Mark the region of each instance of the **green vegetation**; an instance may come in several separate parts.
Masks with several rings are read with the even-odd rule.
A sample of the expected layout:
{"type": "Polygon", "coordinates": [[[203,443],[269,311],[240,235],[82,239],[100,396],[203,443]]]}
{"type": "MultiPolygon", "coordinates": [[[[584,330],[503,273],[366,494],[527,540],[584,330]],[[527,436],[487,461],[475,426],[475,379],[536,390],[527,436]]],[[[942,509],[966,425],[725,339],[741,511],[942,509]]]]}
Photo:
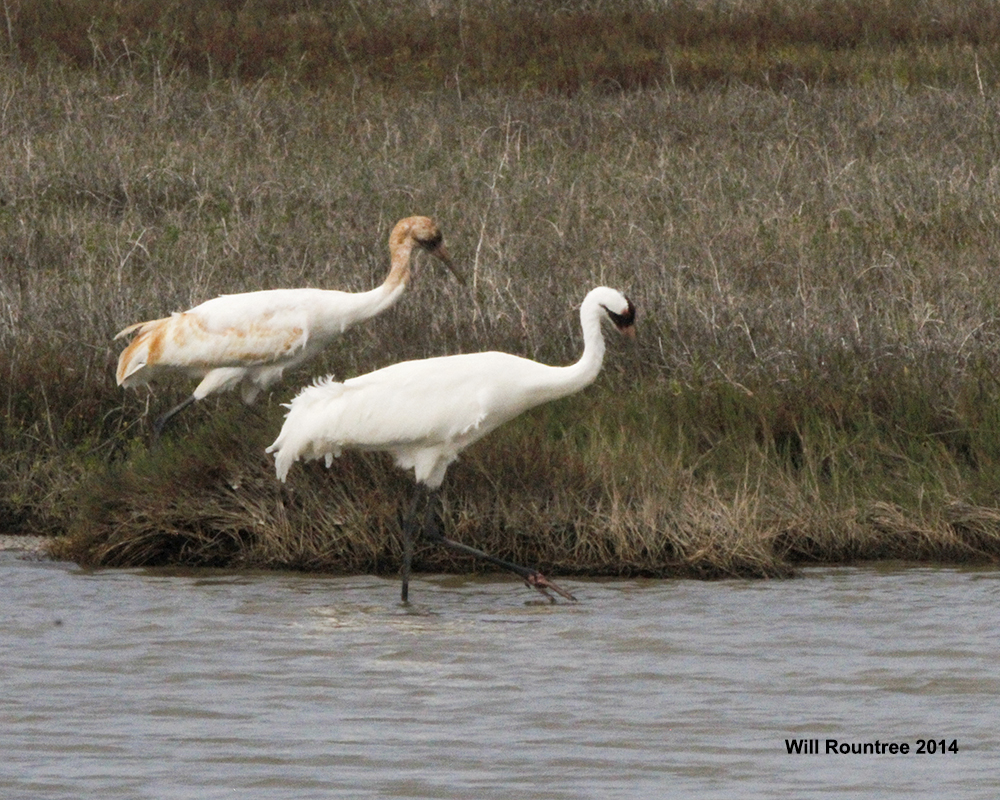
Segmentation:
{"type": "MultiPolygon", "coordinates": [[[[398,521],[413,483],[381,456],[347,454],[331,468],[298,464],[282,487],[263,451],[279,430],[283,403],[316,374],[355,375],[405,358],[498,348],[555,364],[575,360],[581,347],[576,305],[599,282],[627,291],[639,307],[638,342],[610,340],[603,374],[587,392],[529,413],[476,445],[449,471],[445,490],[449,535],[555,574],[784,575],[797,563],[887,559],[993,563],[1000,555],[1000,250],[1000,14],[994,3],[945,0],[697,2],[459,3],[293,2],[41,2],[5,4],[0,50],[0,531],[55,534],[54,553],[90,564],[195,564],[393,572],[399,565],[398,521]],[[386,235],[397,218],[416,213],[435,216],[471,286],[449,282],[427,261],[400,305],[349,335],[248,410],[233,396],[214,397],[186,412],[159,448],[148,449],[150,419],[190,391],[191,383],[128,394],[114,385],[118,329],[226,292],[309,285],[361,290],[377,284],[387,271],[386,235]]],[[[417,552],[419,568],[469,570],[469,562],[428,547],[417,552]]]]}

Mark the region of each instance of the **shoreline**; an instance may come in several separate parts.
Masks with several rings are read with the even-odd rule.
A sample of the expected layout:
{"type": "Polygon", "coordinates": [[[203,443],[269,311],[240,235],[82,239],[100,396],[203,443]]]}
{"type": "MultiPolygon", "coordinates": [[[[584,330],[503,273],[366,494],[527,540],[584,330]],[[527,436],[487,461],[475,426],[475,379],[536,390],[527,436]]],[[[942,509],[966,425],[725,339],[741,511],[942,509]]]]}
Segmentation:
{"type": "Polygon", "coordinates": [[[33,535],[29,534],[21,535],[12,535],[0,534],[0,551],[16,551],[38,555],[42,555],[47,556],[47,548],[51,537],[40,535],[33,535]]]}

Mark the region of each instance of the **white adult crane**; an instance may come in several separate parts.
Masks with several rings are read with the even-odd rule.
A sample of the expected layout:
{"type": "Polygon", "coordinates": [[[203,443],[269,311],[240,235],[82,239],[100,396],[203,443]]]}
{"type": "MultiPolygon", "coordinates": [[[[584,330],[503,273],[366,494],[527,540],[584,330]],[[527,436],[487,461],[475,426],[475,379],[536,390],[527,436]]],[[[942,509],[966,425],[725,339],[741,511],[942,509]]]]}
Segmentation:
{"type": "Polygon", "coordinates": [[[407,601],[412,544],[421,497],[426,503],[423,535],[439,544],[482,558],[522,576],[529,585],[546,594],[549,588],[570,599],[575,599],[539,573],[443,537],[437,525],[438,492],[448,467],[462,450],[497,427],[536,405],[575,393],[592,383],[601,369],[605,347],[600,321],[606,316],[621,332],[634,335],[635,306],[617,290],[600,286],[587,293],[580,311],[585,346],[581,358],[571,366],[555,367],[505,353],[491,352],[457,355],[401,362],[340,383],[327,376],[302,390],[292,401],[278,437],[266,451],[274,454],[277,477],[284,482],[294,461],[324,458],[328,468],[344,449],[390,452],[399,468],[413,469],[417,488],[403,527],[404,541],[402,600],[407,601]]]}
{"type": "Polygon", "coordinates": [[[260,392],[280,380],[284,370],[313,357],[347,329],[386,310],[400,298],[410,278],[410,260],[414,246],[420,247],[443,261],[461,283],[462,279],[452,264],[438,225],[428,217],[416,216],[400,219],[390,234],[391,269],[382,285],[369,291],[356,293],[308,288],[270,290],[219,296],[183,312],[175,312],[170,317],[130,325],[116,335],[115,340],[136,331],[137,335],[119,357],[116,377],[119,386],[132,387],[149,383],[171,373],[201,379],[191,395],[154,421],[154,432],[158,436],[168,420],[189,405],[213,393],[240,387],[243,401],[251,404],[260,392]]]}

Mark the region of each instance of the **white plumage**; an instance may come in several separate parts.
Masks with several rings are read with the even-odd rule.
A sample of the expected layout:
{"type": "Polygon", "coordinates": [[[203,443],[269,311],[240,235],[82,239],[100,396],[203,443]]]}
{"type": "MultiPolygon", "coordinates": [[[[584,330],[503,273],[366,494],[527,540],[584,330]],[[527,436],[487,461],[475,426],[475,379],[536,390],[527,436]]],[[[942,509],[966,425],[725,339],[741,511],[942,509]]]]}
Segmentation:
{"type": "MultiPolygon", "coordinates": [[[[267,452],[274,453],[277,477],[284,482],[291,465],[299,459],[325,459],[328,467],[344,449],[390,452],[401,469],[413,469],[416,483],[433,493],[440,487],[447,469],[462,450],[508,420],[537,405],[580,391],[594,380],[601,369],[605,348],[600,319],[607,317],[623,332],[632,333],[636,313],[633,304],[617,290],[601,286],[588,292],[580,311],[584,340],[584,353],[576,363],[565,367],[550,366],[505,353],[491,352],[440,357],[398,363],[340,383],[328,377],[302,390],[292,401],[281,431],[267,452]]],[[[556,588],[535,571],[521,572],[533,586],[556,588]]],[[[404,562],[404,600],[408,565],[404,562]]],[[[515,565],[500,563],[508,569],[515,565]]]]}
{"type": "Polygon", "coordinates": [[[439,228],[430,218],[416,216],[398,221],[389,238],[391,269],[382,285],[370,291],[357,293],[309,288],[272,290],[220,296],[166,318],[133,324],[117,334],[116,339],[136,332],[135,338],[120,355],[116,375],[119,386],[134,387],[176,374],[201,380],[190,397],[157,420],[156,430],[186,406],[213,393],[240,388],[244,402],[251,403],[259,393],[281,379],[284,371],[316,355],[347,329],[386,310],[398,300],[409,281],[411,254],[415,245],[440,258],[455,274],[439,228]]]}

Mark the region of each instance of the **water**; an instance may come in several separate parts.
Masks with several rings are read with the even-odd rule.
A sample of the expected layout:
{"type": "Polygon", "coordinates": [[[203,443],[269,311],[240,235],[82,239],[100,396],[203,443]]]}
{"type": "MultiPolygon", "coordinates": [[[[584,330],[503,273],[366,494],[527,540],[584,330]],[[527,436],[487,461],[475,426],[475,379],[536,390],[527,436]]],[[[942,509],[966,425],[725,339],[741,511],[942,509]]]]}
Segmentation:
{"type": "Polygon", "coordinates": [[[71,564],[25,560],[0,552],[0,795],[4,800],[226,798],[845,798],[995,798],[1000,787],[1000,666],[1000,571],[913,568],[816,569],[790,581],[561,581],[583,602],[550,606],[514,580],[416,576],[408,609],[398,604],[398,582],[379,578],[134,570],[84,571],[71,564]],[[916,743],[926,738],[957,742],[958,753],[858,755],[824,754],[825,741],[916,743]],[[819,755],[788,755],[786,739],[820,739],[819,755]]]}

